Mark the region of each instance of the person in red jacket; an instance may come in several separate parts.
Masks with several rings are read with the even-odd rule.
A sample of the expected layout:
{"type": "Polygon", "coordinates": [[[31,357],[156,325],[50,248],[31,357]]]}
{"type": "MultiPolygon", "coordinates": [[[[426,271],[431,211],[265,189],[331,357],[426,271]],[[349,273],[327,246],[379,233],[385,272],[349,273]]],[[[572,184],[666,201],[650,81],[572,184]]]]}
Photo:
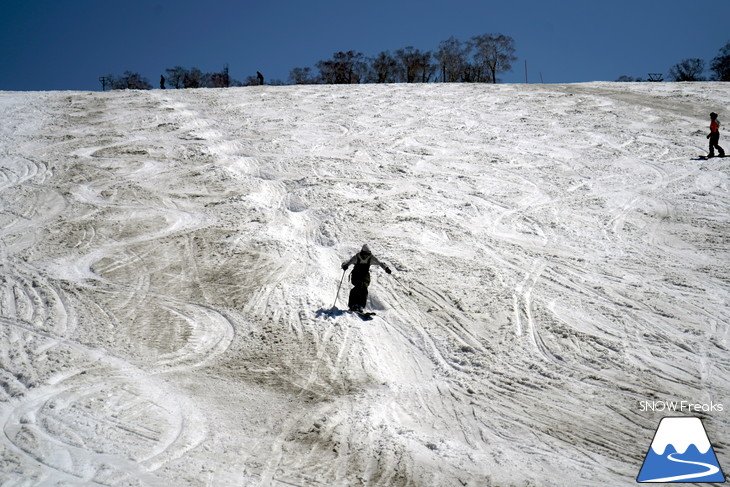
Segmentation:
{"type": "Polygon", "coordinates": [[[725,153],[722,147],[718,146],[720,133],[719,132],[720,123],[718,119],[717,120],[718,115],[714,112],[710,114],[711,121],[710,128],[710,133],[706,136],[710,140],[709,145],[709,153],[708,158],[711,158],[715,156],[714,149],[717,148],[720,157],[724,157],[725,153]]]}

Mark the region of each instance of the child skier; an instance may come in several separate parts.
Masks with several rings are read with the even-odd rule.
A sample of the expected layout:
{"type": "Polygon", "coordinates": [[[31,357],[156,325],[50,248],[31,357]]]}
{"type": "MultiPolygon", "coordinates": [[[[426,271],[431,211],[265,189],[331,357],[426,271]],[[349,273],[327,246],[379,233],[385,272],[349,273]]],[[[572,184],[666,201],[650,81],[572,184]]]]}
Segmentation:
{"type": "Polygon", "coordinates": [[[708,158],[711,158],[715,156],[714,149],[717,148],[720,157],[724,157],[725,155],[723,148],[719,146],[719,131],[720,123],[717,119],[718,115],[714,112],[710,114],[711,121],[710,128],[710,134],[706,135],[709,140],[709,153],[708,158]]]}
{"type": "Polygon", "coordinates": [[[365,244],[359,253],[355,254],[350,260],[342,264],[342,269],[346,270],[350,264],[355,264],[350,277],[353,286],[349,295],[348,306],[350,310],[360,312],[365,308],[368,295],[368,287],[370,283],[370,274],[369,269],[370,265],[378,265],[382,267],[387,274],[391,274],[390,268],[373,256],[367,244],[365,244]]]}

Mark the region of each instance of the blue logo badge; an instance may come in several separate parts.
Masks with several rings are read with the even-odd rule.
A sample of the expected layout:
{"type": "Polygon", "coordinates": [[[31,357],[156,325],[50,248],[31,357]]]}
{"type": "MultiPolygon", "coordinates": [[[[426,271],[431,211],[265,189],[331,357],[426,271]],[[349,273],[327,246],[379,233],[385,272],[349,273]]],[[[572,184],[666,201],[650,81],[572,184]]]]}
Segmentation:
{"type": "Polygon", "coordinates": [[[658,427],[637,479],[639,483],[677,482],[706,483],[721,483],[726,481],[701,420],[695,417],[667,417],[662,419],[658,427]]]}

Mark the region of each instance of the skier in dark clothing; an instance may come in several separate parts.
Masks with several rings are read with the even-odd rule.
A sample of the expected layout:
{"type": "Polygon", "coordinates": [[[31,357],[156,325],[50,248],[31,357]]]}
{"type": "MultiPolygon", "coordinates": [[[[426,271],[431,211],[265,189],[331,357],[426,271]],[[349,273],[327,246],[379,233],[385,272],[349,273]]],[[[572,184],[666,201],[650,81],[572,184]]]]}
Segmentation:
{"type": "Polygon", "coordinates": [[[349,309],[355,311],[362,311],[365,307],[368,295],[368,287],[370,283],[370,273],[369,271],[370,265],[378,265],[382,267],[387,274],[391,274],[390,268],[373,256],[367,244],[362,247],[360,252],[356,254],[348,261],[342,264],[342,269],[345,270],[353,263],[354,267],[350,277],[353,287],[350,292],[349,296],[348,305],[349,309]]]}
{"type": "Polygon", "coordinates": [[[709,146],[709,153],[708,158],[711,158],[715,156],[714,149],[717,148],[720,157],[724,157],[725,153],[722,147],[719,146],[719,131],[720,123],[717,119],[718,115],[714,112],[710,114],[711,121],[710,128],[710,134],[707,135],[707,137],[710,141],[709,146]]]}

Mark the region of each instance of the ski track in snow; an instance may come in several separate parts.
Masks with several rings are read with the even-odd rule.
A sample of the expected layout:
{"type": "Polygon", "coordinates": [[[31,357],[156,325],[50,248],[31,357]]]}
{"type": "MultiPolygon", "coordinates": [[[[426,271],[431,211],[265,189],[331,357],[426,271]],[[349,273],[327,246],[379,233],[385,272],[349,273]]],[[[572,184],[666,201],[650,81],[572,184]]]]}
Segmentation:
{"type": "MultiPolygon", "coordinates": [[[[704,150],[706,116],[730,91],[723,83],[643,84],[596,83],[575,85],[428,85],[265,87],[240,89],[94,93],[0,93],[0,395],[0,485],[396,485],[632,485],[661,413],[640,412],[638,401],[661,399],[723,402],[729,383],[728,169],[725,160],[691,161],[704,150]],[[371,322],[329,310],[342,274],[338,265],[366,242],[395,270],[392,277],[374,268],[369,305],[378,313],[371,322]]],[[[703,419],[713,438],[728,437],[729,424],[710,415],[703,419]]],[[[344,281],[336,305],[344,309],[349,285],[344,281]]]]}

